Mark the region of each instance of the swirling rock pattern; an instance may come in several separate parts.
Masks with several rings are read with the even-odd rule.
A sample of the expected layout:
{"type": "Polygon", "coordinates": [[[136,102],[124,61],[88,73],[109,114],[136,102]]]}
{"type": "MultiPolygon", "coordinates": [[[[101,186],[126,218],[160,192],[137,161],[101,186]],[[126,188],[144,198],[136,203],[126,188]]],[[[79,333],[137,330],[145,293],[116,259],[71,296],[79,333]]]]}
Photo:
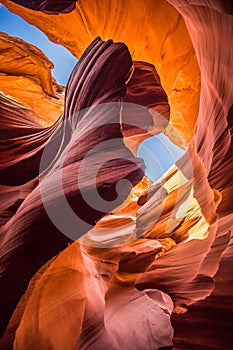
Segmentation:
{"type": "MultiPolygon", "coordinates": [[[[158,349],[166,346],[175,349],[232,349],[233,290],[232,269],[232,229],[233,225],[232,204],[232,104],[232,49],[229,43],[233,34],[232,4],[228,1],[186,0],[169,0],[170,5],[166,1],[110,2],[78,1],[74,10],[74,2],[42,2],[33,7],[23,2],[2,1],[8,8],[45,31],[51,39],[64,45],[79,57],[80,53],[89,44],[72,73],[66,88],[63,112],[57,121],[47,118],[25,102],[25,97],[4,88],[0,98],[2,129],[1,136],[4,155],[1,160],[1,190],[4,196],[1,206],[1,304],[2,309],[1,328],[3,334],[0,345],[4,349],[105,349],[158,349]],[[144,175],[144,163],[135,157],[137,146],[132,146],[131,141],[139,142],[161,131],[186,150],[185,155],[166,173],[160,183],[153,184],[144,175]],[[61,204],[64,194],[74,213],[92,226],[91,230],[86,225],[75,227],[77,237],[70,233],[74,227],[70,226],[68,235],[53,224],[48,212],[54,208],[64,215],[61,204]],[[87,193],[94,193],[96,187],[102,197],[110,202],[106,210],[98,210],[85,202],[87,193]],[[133,190],[126,180],[116,203],[117,183],[122,179],[131,181],[133,190]],[[129,109],[129,103],[140,103],[140,109],[129,109]],[[97,152],[88,154],[99,144],[105,145],[97,152]],[[47,157],[42,169],[40,165],[45,149],[47,157]],[[83,173],[81,163],[87,157],[86,169],[83,173]],[[63,182],[64,193],[59,190],[59,177],[63,182]],[[171,126],[175,126],[182,137],[177,137],[171,126]],[[98,173],[97,181],[93,181],[92,173],[98,173]],[[105,42],[98,38],[90,43],[100,33],[105,42]],[[114,43],[110,38],[127,43],[114,43]],[[112,161],[103,162],[110,155],[112,161]],[[81,172],[78,182],[75,175],[81,172]],[[109,139],[113,147],[107,147],[109,139]],[[83,235],[79,241],[72,242],[83,235]]],[[[43,91],[49,104],[52,97],[62,101],[61,90],[50,76],[51,65],[39,51],[18,39],[2,34],[4,60],[0,67],[5,79],[15,78],[16,74],[27,77],[43,91]],[[10,57],[22,56],[26,49],[36,69],[31,70],[22,57],[22,65],[17,66],[5,64],[10,57]]],[[[72,220],[67,215],[64,221],[72,220]]]]}
{"type": "MultiPolygon", "coordinates": [[[[103,196],[108,200],[115,196],[115,185],[121,179],[129,179],[134,186],[143,176],[143,162],[139,159],[135,159],[124,145],[119,123],[120,113],[120,104],[114,104],[109,113],[111,121],[107,121],[106,111],[101,108],[99,117],[94,113],[82,114],[82,118],[75,118],[75,112],[91,105],[100,100],[104,102],[108,100],[108,92],[113,101],[118,99],[125,94],[125,82],[128,78],[133,63],[125,44],[114,44],[110,41],[105,43],[97,38],[80,59],[68,83],[65,101],[65,108],[64,113],[52,127],[42,128],[31,122],[27,123],[25,109],[4,100],[5,134],[2,146],[6,159],[2,166],[1,179],[3,189],[9,196],[12,191],[14,194],[3,207],[4,222],[1,235],[1,265],[2,269],[1,274],[3,285],[1,290],[6,319],[25,288],[29,279],[43,264],[72,241],[61,234],[59,230],[51,224],[49,218],[44,209],[40,190],[42,185],[46,197],[45,201],[53,207],[55,201],[59,202],[59,197],[64,195],[58,188],[59,168],[59,155],[66,146],[70,147],[64,163],[62,177],[72,180],[66,183],[67,189],[67,199],[71,204],[74,210],[90,224],[94,225],[97,219],[104,214],[88,206],[82,198],[81,191],[82,185],[85,192],[91,193],[91,188],[101,190],[103,196]],[[85,173],[80,175],[81,181],[77,185],[75,175],[79,168],[81,160],[89,150],[93,148],[96,143],[117,138],[119,142],[114,146],[112,142],[111,157],[112,161],[98,172],[98,180],[92,184],[90,172],[88,179],[85,173]],[[41,155],[52,134],[52,139],[46,152],[46,162],[42,171],[46,172],[53,161],[56,171],[46,176],[38,187],[38,178],[41,155]],[[99,86],[95,83],[104,67],[113,70],[115,79],[109,80],[109,84],[99,86]],[[112,58],[118,53],[119,65],[112,65],[112,58]],[[93,62],[93,55],[95,60],[95,67],[91,71],[86,68],[93,62]],[[75,136],[76,141],[70,141],[76,129],[80,133],[75,136]],[[27,260],[27,251],[32,259],[29,267],[27,260]],[[19,276],[18,265],[24,271],[23,276],[19,276]],[[12,122],[13,118],[20,126],[20,135],[17,125],[12,122]],[[47,230],[41,234],[41,225],[47,230]],[[88,122],[91,126],[89,133],[87,128],[88,122]],[[123,59],[125,66],[119,66],[123,59]],[[105,122],[99,126],[102,117],[105,122]],[[110,166],[111,175],[107,172],[110,166]],[[52,183],[53,189],[51,194],[50,189],[52,183]],[[77,200],[77,192],[81,197],[77,200]],[[35,224],[39,219],[40,225],[35,224]],[[92,81],[93,85],[86,83],[92,81]],[[116,166],[118,171],[113,171],[116,166]],[[51,239],[46,239],[47,234],[51,239]],[[83,142],[84,138],[88,143],[83,142]]],[[[88,158],[88,169],[92,164],[92,172],[97,167],[107,150],[103,149],[98,155],[93,155],[95,162],[88,158]]],[[[127,197],[127,183],[121,190],[121,200],[127,197]]],[[[78,227],[79,236],[85,232],[85,228],[78,227]]],[[[113,205],[110,201],[108,211],[111,211],[113,205]]]]}
{"type": "Polygon", "coordinates": [[[183,19],[179,12],[166,1],[162,0],[150,1],[138,1],[135,6],[135,1],[111,1],[105,0],[101,2],[90,0],[77,2],[75,10],[68,14],[60,14],[56,16],[34,11],[15,4],[8,0],[2,0],[8,9],[19,15],[46,33],[50,40],[65,46],[78,58],[89,44],[99,35],[104,40],[112,39],[126,43],[134,60],[151,63],[155,66],[161,79],[162,85],[168,96],[171,109],[171,120],[188,143],[192,138],[199,107],[200,73],[194,50],[183,19]]]}

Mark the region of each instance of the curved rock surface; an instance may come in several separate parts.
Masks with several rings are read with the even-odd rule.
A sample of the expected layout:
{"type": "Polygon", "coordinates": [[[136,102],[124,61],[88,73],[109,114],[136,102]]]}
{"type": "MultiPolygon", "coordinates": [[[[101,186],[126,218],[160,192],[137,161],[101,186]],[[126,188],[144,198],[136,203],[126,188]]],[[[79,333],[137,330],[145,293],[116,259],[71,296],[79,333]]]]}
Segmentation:
{"type": "Polygon", "coordinates": [[[24,106],[33,110],[34,112],[34,121],[44,126],[51,125],[63,111],[63,97],[64,87],[58,85],[54,78],[52,77],[51,72],[53,65],[43,53],[43,52],[36,47],[23,41],[22,39],[10,36],[0,31],[0,72],[1,80],[0,85],[1,91],[10,96],[24,106]]]}
{"type": "MultiPolygon", "coordinates": [[[[74,69],[67,86],[64,112],[55,124],[48,128],[42,128],[27,119],[27,110],[3,98],[3,113],[5,128],[3,135],[2,149],[6,157],[2,162],[1,179],[2,188],[7,201],[2,203],[1,256],[1,298],[4,312],[1,319],[3,328],[33,274],[48,260],[68,245],[72,241],[66,235],[77,239],[104,214],[114,208],[114,204],[108,201],[118,196],[118,204],[126,198],[130,180],[134,186],[144,175],[144,166],[143,161],[134,157],[125,147],[120,129],[120,103],[113,103],[109,107],[98,110],[84,110],[97,102],[95,101],[107,102],[111,95],[111,101],[117,101],[126,93],[125,82],[128,78],[132,67],[132,62],[129,52],[124,44],[113,44],[112,41],[103,42],[97,38],[85,52],[74,69]],[[71,223],[64,229],[62,234],[57,227],[53,225],[47,212],[53,211],[55,200],[56,204],[56,215],[61,215],[64,209],[62,200],[64,196],[81,220],[77,230],[76,222],[71,223]],[[104,212],[90,206],[84,201],[83,196],[95,194],[96,189],[101,193],[108,205],[104,212]],[[81,161],[98,143],[103,145],[97,156],[94,152],[87,160],[88,178],[84,169],[79,170],[81,161]],[[104,70],[112,72],[114,79],[107,79],[105,85],[97,84],[99,74],[104,70]],[[121,187],[120,191],[116,192],[116,184],[122,179],[128,179],[121,187]],[[101,164],[103,158],[108,151],[111,160],[105,164],[101,164]],[[59,189],[60,180],[66,179],[64,191],[59,189]],[[117,54],[118,64],[112,64],[113,57],[117,54]],[[64,160],[61,156],[64,149],[68,149],[64,160]],[[106,149],[110,139],[111,149],[106,149]],[[46,213],[44,206],[45,201],[48,205],[46,213]],[[77,183],[75,175],[79,173],[79,179],[77,183]],[[91,63],[93,70],[87,69],[91,63]],[[80,110],[85,112],[75,115],[80,110]],[[33,260],[28,265],[28,258],[33,260]],[[18,266],[23,275],[19,274],[18,266]],[[39,169],[42,175],[39,179],[39,169]],[[111,174],[107,173],[110,167],[111,174]],[[92,176],[91,172],[99,177],[92,176]],[[41,160],[44,156],[43,165],[41,160]],[[125,64],[121,66],[123,60],[125,64]]],[[[70,221],[64,212],[63,217],[70,221]]]]}
{"type": "Polygon", "coordinates": [[[171,109],[171,118],[174,124],[186,142],[190,142],[193,134],[199,106],[200,72],[192,44],[183,19],[179,12],[165,0],[147,1],[133,1],[115,0],[110,2],[106,0],[100,2],[92,0],[84,1],[77,1],[75,10],[68,14],[51,15],[40,12],[33,11],[15,4],[8,0],[2,0],[9,10],[21,16],[30,23],[34,24],[48,36],[50,40],[65,46],[78,58],[89,44],[99,35],[104,40],[112,39],[126,43],[133,59],[153,64],[156,68],[161,79],[162,85],[168,96],[171,109]]]}
{"type": "MultiPolygon", "coordinates": [[[[1,160],[1,190],[5,197],[1,205],[1,295],[3,314],[1,325],[3,334],[0,344],[3,349],[106,349],[157,349],[165,347],[176,349],[231,349],[233,308],[232,247],[232,190],[233,186],[232,169],[233,154],[232,141],[232,77],[233,57],[230,43],[233,33],[232,5],[230,1],[186,0],[153,1],[125,2],[110,2],[78,1],[75,9],[68,14],[52,15],[59,12],[67,12],[71,2],[67,3],[67,9],[54,7],[50,1],[44,2],[48,10],[40,6],[34,11],[6,0],[4,4],[11,10],[42,29],[51,39],[64,45],[79,57],[80,53],[97,35],[125,42],[129,49],[123,44],[95,39],[82,55],[67,84],[64,105],[64,112],[51,127],[43,127],[37,110],[30,109],[19,93],[17,102],[4,91],[0,96],[2,128],[2,149],[6,154],[1,160]],[[186,150],[185,155],[170,168],[161,181],[154,184],[144,176],[144,163],[135,156],[137,148],[131,141],[139,142],[161,131],[186,150]],[[89,201],[97,192],[109,204],[101,210],[89,201]],[[64,211],[64,196],[75,214],[83,220],[78,226],[69,212],[64,211]],[[61,218],[61,222],[54,222],[54,210],[61,218]],[[130,103],[140,104],[138,109],[130,108],[130,103]],[[79,242],[72,242],[83,235],[79,242]]],[[[13,57],[27,48],[37,67],[30,79],[48,94],[57,93],[49,74],[49,65],[43,55],[16,38],[9,44],[9,37],[3,34],[4,45],[9,45],[13,57]]],[[[19,67],[12,64],[4,74],[7,79],[16,72],[23,76],[31,72],[25,63],[19,67]]]]}

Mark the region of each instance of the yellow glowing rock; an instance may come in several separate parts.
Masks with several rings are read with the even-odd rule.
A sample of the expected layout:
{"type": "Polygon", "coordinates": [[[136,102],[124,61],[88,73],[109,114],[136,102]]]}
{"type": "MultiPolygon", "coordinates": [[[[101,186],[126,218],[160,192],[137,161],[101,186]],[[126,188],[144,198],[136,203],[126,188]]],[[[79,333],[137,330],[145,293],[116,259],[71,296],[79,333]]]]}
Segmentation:
{"type": "Polygon", "coordinates": [[[63,111],[63,92],[64,88],[58,85],[51,74],[51,70],[53,67],[53,63],[49,61],[47,57],[36,47],[18,38],[13,37],[1,32],[0,35],[0,90],[17,100],[25,106],[33,110],[39,116],[36,120],[38,123],[46,126],[54,122],[63,111]]]}
{"type": "Polygon", "coordinates": [[[126,42],[134,60],[142,60],[154,64],[161,78],[162,84],[168,96],[171,107],[171,120],[181,133],[186,142],[190,141],[193,134],[199,107],[200,73],[194,50],[183,19],[176,9],[164,0],[133,1],[117,0],[105,0],[101,1],[89,0],[77,2],[75,10],[68,14],[50,15],[24,8],[9,1],[1,1],[13,12],[18,14],[30,23],[35,25],[46,33],[49,39],[66,47],[78,58],[84,50],[96,36],[101,36],[105,40],[110,39],[126,42]]]}

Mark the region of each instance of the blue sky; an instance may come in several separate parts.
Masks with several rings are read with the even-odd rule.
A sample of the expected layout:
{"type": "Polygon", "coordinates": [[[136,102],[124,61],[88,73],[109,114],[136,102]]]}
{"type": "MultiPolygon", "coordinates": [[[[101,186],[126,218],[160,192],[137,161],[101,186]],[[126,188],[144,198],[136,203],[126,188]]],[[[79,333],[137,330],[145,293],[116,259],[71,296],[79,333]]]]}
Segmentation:
{"type": "MultiPolygon", "coordinates": [[[[77,60],[69,51],[62,46],[51,42],[44,33],[32,25],[29,24],[21,18],[7,10],[4,6],[0,4],[0,30],[13,36],[17,36],[41,49],[54,64],[54,68],[52,72],[53,76],[55,77],[59,84],[66,85],[70,74],[77,60]]],[[[144,159],[146,166],[146,174],[154,181],[158,180],[162,175],[165,172],[185,153],[182,149],[172,143],[165,135],[161,133],[144,141],[139,148],[138,152],[138,156],[144,159]]]]}
{"type": "Polygon", "coordinates": [[[43,32],[38,29],[34,26],[29,24],[20,17],[14,14],[7,10],[5,6],[0,5],[0,30],[7,33],[12,36],[17,36],[41,49],[45,54],[54,64],[54,68],[52,72],[59,84],[66,85],[67,81],[72,70],[77,61],[77,60],[67,49],[60,45],[52,43],[43,32]]]}
{"type": "Polygon", "coordinates": [[[179,159],[185,154],[185,151],[176,145],[166,136],[162,133],[157,135],[149,138],[143,142],[140,146],[138,150],[138,156],[144,159],[146,167],[146,173],[150,178],[151,180],[156,181],[179,159]]]}

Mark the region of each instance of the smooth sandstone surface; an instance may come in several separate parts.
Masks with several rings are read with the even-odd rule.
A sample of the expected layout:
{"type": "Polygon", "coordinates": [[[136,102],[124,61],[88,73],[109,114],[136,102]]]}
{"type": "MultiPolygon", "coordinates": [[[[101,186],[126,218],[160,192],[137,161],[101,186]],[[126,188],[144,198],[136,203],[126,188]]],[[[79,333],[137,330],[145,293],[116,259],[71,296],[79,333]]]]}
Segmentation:
{"type": "Polygon", "coordinates": [[[92,0],[86,1],[77,1],[75,10],[67,14],[52,15],[34,11],[15,4],[10,1],[3,0],[2,2],[10,10],[19,15],[42,30],[53,42],[59,43],[67,48],[78,58],[93,39],[99,36],[104,40],[111,39],[126,43],[134,60],[144,61],[155,65],[161,79],[162,85],[168,96],[171,108],[171,118],[187,143],[191,141],[199,107],[200,73],[193,47],[182,16],[166,1],[139,1],[135,4],[134,0],[126,1],[96,1],[92,0]]]}
{"type": "Polygon", "coordinates": [[[51,64],[39,50],[20,40],[2,34],[1,89],[0,101],[2,129],[1,190],[4,196],[1,206],[1,295],[3,314],[1,321],[2,338],[0,344],[3,349],[136,349],[158,349],[166,346],[175,349],[232,349],[233,289],[232,269],[233,187],[232,169],[233,153],[232,143],[233,63],[231,40],[233,33],[232,5],[230,1],[186,0],[121,2],[111,1],[96,2],[90,1],[58,2],[58,7],[47,1],[33,10],[23,1],[2,1],[9,9],[44,31],[50,39],[65,46],[80,59],[71,76],[66,88],[63,114],[57,111],[63,106],[62,88],[55,83],[50,72],[51,64]],[[161,131],[186,150],[186,154],[155,184],[145,177],[143,161],[135,157],[137,148],[129,142],[135,139],[138,143],[161,131]],[[52,222],[48,214],[55,208],[65,223],[73,218],[65,215],[63,203],[64,194],[75,214],[91,225],[70,226],[68,236],[52,222]],[[109,204],[105,211],[97,210],[84,200],[95,194],[95,188],[109,204]],[[43,95],[40,110],[28,102],[33,94],[32,85],[43,95]],[[14,88],[18,79],[29,79],[24,93],[14,88]],[[38,177],[42,153],[47,150],[42,176],[38,177]],[[129,179],[134,188],[124,181],[117,200],[117,181],[129,179]],[[126,109],[129,102],[140,103],[142,110],[126,109]],[[85,156],[99,144],[103,144],[96,153],[85,156]],[[59,190],[61,177],[64,193],[59,190]],[[80,164],[86,159],[85,170],[80,164]],[[95,182],[92,174],[98,175],[95,182]],[[100,103],[108,103],[99,108],[100,103]],[[72,242],[82,236],[78,242],[72,242]]]}
{"type": "Polygon", "coordinates": [[[53,64],[39,49],[32,45],[27,43],[19,38],[13,37],[1,32],[0,35],[0,61],[1,91],[15,99],[26,107],[32,109],[37,115],[34,120],[44,126],[51,125],[63,111],[64,87],[59,86],[51,74],[51,68],[53,68],[53,64]]]}

